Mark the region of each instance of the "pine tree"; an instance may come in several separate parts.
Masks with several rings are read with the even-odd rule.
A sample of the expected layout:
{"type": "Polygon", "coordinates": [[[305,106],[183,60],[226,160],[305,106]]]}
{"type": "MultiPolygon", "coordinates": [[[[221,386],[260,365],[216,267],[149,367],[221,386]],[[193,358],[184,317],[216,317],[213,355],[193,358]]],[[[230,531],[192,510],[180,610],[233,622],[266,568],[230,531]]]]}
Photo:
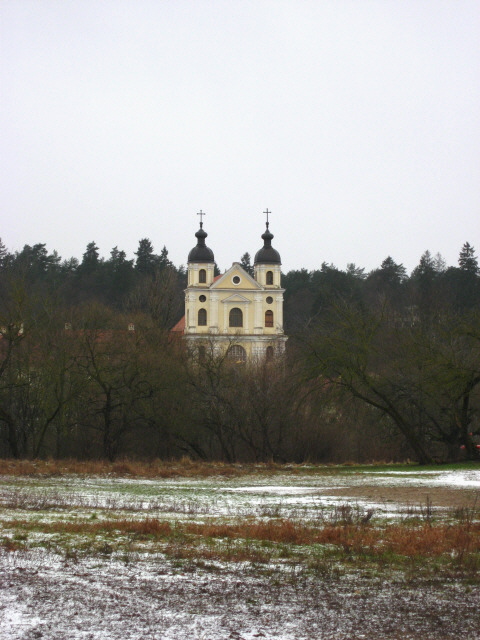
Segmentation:
{"type": "Polygon", "coordinates": [[[0,268],[8,266],[8,265],[11,261],[12,256],[9,253],[1,238],[0,239],[0,268]]]}
{"type": "Polygon", "coordinates": [[[168,251],[166,247],[167,246],[164,246],[161,252],[160,256],[158,256],[157,261],[157,262],[159,269],[163,269],[167,267],[172,267],[173,263],[169,260],[168,255],[168,251]]]}
{"type": "Polygon", "coordinates": [[[458,261],[459,267],[462,271],[465,271],[476,275],[479,271],[478,261],[475,255],[475,250],[467,241],[463,246],[460,252],[458,261]]]}
{"type": "Polygon", "coordinates": [[[362,280],[366,278],[367,277],[365,273],[365,268],[357,267],[355,263],[348,263],[347,266],[346,273],[349,275],[362,280]]]}
{"type": "Polygon", "coordinates": [[[139,241],[138,251],[134,253],[137,257],[135,264],[135,269],[142,273],[154,273],[155,267],[156,257],[153,252],[153,246],[151,242],[148,238],[144,238],[139,241]]]}
{"type": "Polygon", "coordinates": [[[424,277],[432,277],[436,271],[435,266],[435,261],[432,257],[430,251],[426,250],[422,255],[419,263],[417,267],[413,270],[412,275],[413,278],[424,277]]]}
{"type": "Polygon", "coordinates": [[[381,270],[388,280],[392,282],[396,282],[401,283],[406,277],[406,270],[403,264],[397,264],[391,256],[387,256],[384,260],[381,265],[381,270]]]}
{"type": "Polygon", "coordinates": [[[83,255],[81,266],[82,270],[87,272],[94,271],[97,267],[99,263],[99,250],[94,241],[87,244],[86,250],[83,255]]]}
{"type": "Polygon", "coordinates": [[[242,256],[240,260],[240,263],[242,267],[249,275],[253,277],[254,273],[254,269],[252,265],[251,264],[251,258],[250,254],[247,252],[242,255],[242,256]]]}

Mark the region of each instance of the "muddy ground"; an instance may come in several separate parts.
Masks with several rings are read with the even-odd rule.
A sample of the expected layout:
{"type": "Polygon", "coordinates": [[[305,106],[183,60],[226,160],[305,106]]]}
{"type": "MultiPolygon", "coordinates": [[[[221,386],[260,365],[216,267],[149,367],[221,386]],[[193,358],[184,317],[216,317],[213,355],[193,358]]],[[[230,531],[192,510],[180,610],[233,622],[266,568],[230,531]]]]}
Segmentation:
{"type": "Polygon", "coordinates": [[[359,499],[366,502],[385,503],[395,503],[407,506],[424,506],[430,501],[433,506],[456,509],[465,507],[472,508],[480,505],[480,493],[478,488],[457,488],[426,486],[377,486],[373,484],[356,487],[333,488],[328,490],[328,496],[338,496],[339,500],[345,498],[359,499]]]}
{"type": "MultiPolygon", "coordinates": [[[[286,640],[480,640],[480,594],[478,569],[417,572],[413,564],[402,569],[327,561],[317,563],[313,571],[290,559],[280,563],[227,562],[182,560],[160,553],[135,553],[126,558],[114,553],[92,556],[45,548],[45,547],[0,552],[0,639],[5,640],[249,640],[256,638],[286,640]]],[[[472,508],[478,498],[479,486],[450,486],[392,480],[380,485],[376,478],[352,480],[347,486],[318,487],[318,491],[338,498],[341,503],[356,501],[419,506],[431,502],[435,507],[472,508]]]]}

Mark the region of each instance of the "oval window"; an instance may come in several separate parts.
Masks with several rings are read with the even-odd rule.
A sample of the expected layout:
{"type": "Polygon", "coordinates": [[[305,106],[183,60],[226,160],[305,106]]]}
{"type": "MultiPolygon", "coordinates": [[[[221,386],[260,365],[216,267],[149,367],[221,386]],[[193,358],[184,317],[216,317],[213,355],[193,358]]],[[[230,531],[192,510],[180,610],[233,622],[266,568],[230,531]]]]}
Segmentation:
{"type": "Polygon", "coordinates": [[[232,282],[237,285],[240,283],[240,277],[237,275],[232,278],[232,282]]]}
{"type": "Polygon", "coordinates": [[[273,298],[270,296],[269,295],[266,299],[266,301],[268,304],[272,304],[273,302],[273,298]]]}
{"type": "Polygon", "coordinates": [[[203,303],[204,302],[206,301],[206,296],[204,295],[200,295],[199,297],[199,301],[203,303]]]}

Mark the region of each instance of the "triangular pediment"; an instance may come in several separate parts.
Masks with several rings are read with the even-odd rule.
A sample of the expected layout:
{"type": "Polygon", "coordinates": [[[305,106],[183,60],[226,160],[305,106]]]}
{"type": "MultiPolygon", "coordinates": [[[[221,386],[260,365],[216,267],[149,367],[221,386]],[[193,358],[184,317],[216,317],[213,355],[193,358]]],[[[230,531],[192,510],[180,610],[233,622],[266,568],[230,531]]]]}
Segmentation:
{"type": "Polygon", "coordinates": [[[240,263],[235,262],[227,271],[212,284],[211,289],[240,289],[257,290],[262,289],[261,285],[243,269],[240,263]],[[239,278],[239,282],[235,282],[233,278],[239,278]]]}
{"type": "Polygon", "coordinates": [[[252,301],[251,300],[244,296],[238,293],[234,293],[233,295],[229,296],[228,297],[221,300],[222,303],[249,303],[252,301]]]}

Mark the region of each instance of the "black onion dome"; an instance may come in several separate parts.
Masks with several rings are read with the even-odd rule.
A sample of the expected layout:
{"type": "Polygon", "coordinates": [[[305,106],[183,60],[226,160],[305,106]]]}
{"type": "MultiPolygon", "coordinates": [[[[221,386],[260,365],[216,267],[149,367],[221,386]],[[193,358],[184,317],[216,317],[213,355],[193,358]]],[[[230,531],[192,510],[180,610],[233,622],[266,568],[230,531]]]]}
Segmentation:
{"type": "Polygon", "coordinates": [[[267,221],[266,225],[266,229],[265,233],[261,236],[264,241],[264,246],[255,254],[254,264],[262,263],[275,264],[281,264],[280,253],[271,246],[271,242],[274,236],[269,230],[269,224],[267,221]]]}
{"type": "Polygon", "coordinates": [[[188,258],[188,262],[209,262],[214,263],[214,255],[212,250],[206,246],[205,239],[208,235],[203,229],[203,224],[201,221],[200,225],[200,229],[196,232],[195,236],[197,237],[197,244],[189,253],[188,258]]]}

